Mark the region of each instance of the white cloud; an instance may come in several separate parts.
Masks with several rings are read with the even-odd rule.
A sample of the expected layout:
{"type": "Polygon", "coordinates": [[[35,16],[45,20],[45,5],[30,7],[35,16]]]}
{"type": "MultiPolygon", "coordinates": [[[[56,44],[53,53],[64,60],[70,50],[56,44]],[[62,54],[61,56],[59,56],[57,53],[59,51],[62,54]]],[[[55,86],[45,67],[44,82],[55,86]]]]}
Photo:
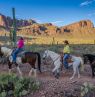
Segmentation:
{"type": "Polygon", "coordinates": [[[81,3],[80,6],[83,7],[81,6],[86,6],[93,3],[95,0],[88,0],[86,1],[81,3]]]}
{"type": "Polygon", "coordinates": [[[36,19],[37,23],[42,23],[42,21],[41,20],[37,20],[36,19]]]}
{"type": "Polygon", "coordinates": [[[41,24],[46,23],[51,23],[55,25],[59,25],[65,21],[57,20],[59,21],[53,21],[49,22],[51,21],[46,22],[42,22],[44,21],[37,19],[33,19],[37,21],[36,22],[41,24]]]}
{"type": "Polygon", "coordinates": [[[54,24],[59,24],[65,22],[63,21],[55,21],[50,23],[54,24]]]}

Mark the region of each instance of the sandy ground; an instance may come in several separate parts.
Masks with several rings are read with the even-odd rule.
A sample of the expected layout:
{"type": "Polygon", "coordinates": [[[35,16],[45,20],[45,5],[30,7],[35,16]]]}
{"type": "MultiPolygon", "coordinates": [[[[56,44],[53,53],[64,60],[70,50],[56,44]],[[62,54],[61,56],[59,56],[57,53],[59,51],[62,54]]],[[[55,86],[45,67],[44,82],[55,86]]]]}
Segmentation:
{"type": "MultiPolygon", "coordinates": [[[[72,80],[68,79],[72,76],[73,70],[72,72],[72,67],[71,69],[67,71],[63,69],[61,73],[61,75],[59,79],[56,79],[53,75],[51,71],[53,67],[53,66],[50,65],[50,66],[45,65],[47,66],[42,66],[42,71],[44,71],[40,74],[38,71],[37,74],[37,78],[36,78],[39,82],[40,80],[41,85],[40,90],[38,90],[34,93],[33,93],[29,95],[24,97],[81,97],[79,92],[80,90],[81,85],[85,82],[87,82],[95,84],[95,78],[92,78],[91,75],[91,69],[89,65],[85,65],[85,69],[84,72],[81,72],[81,77],[82,78],[78,79],[76,74],[76,77],[72,80]],[[73,96],[69,96],[72,94],[73,94],[73,96]]],[[[30,69],[30,66],[28,65],[24,65],[26,64],[20,66],[20,67],[22,71],[24,76],[27,76],[30,69]]],[[[0,65],[0,72],[8,72],[7,66],[6,64],[4,65],[0,65]]],[[[12,72],[16,73],[17,74],[15,66],[13,66],[13,68],[12,72]]]]}

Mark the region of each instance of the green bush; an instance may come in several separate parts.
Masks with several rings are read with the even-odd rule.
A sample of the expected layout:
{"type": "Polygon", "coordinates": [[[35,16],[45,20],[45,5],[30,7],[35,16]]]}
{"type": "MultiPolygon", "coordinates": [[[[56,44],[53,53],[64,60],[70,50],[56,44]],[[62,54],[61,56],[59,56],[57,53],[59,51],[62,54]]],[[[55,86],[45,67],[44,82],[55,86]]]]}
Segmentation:
{"type": "Polygon", "coordinates": [[[95,92],[95,86],[93,84],[86,82],[82,85],[84,86],[81,86],[81,97],[89,97],[85,95],[88,95],[86,94],[93,92],[91,91],[95,92]]]}
{"type": "Polygon", "coordinates": [[[11,95],[15,97],[23,97],[23,96],[28,94],[32,92],[34,92],[38,89],[39,89],[40,84],[38,84],[40,83],[31,78],[25,78],[21,79],[15,75],[13,74],[9,75],[5,74],[1,74],[3,75],[0,75],[0,97],[4,97],[11,96],[11,95]]]}

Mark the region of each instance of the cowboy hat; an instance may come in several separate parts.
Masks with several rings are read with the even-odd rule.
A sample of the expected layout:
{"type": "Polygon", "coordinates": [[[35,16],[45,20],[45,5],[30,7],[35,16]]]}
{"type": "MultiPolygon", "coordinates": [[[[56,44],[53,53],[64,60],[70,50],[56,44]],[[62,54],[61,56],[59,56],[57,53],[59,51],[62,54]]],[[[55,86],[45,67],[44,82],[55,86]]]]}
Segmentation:
{"type": "Polygon", "coordinates": [[[66,40],[62,42],[65,42],[63,43],[69,44],[68,40],[66,40]]]}

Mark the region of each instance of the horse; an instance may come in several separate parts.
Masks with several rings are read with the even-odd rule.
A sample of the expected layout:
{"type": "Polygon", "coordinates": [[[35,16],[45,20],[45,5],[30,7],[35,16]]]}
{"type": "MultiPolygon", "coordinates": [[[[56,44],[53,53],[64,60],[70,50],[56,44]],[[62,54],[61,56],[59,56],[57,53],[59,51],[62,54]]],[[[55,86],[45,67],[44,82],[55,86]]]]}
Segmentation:
{"type": "MultiPolygon", "coordinates": [[[[57,77],[59,75],[60,69],[58,69],[62,67],[60,66],[64,63],[60,60],[62,60],[62,56],[59,56],[61,55],[49,50],[45,50],[44,55],[43,53],[43,58],[44,60],[49,57],[51,58],[55,67],[54,68],[52,71],[53,73],[56,72],[57,72],[57,77]]],[[[78,73],[78,78],[80,78],[79,68],[80,64],[82,68],[83,67],[83,63],[84,65],[82,58],[77,56],[72,55],[70,56],[71,60],[69,64],[70,67],[72,64],[73,68],[73,73],[72,77],[69,78],[72,79],[74,78],[76,73],[78,73]]]]}
{"type": "Polygon", "coordinates": [[[84,61],[84,65],[85,64],[89,63],[91,67],[92,71],[92,77],[94,77],[95,75],[95,55],[89,54],[83,54],[84,61]]]}
{"type": "Polygon", "coordinates": [[[31,76],[31,73],[34,72],[34,76],[36,77],[36,70],[35,66],[38,62],[38,68],[41,73],[41,57],[39,53],[37,52],[28,52],[24,51],[18,54],[20,55],[17,55],[16,62],[16,63],[13,63],[12,60],[12,55],[11,57],[13,50],[6,47],[0,47],[0,56],[2,57],[4,57],[2,56],[7,57],[8,60],[7,60],[9,71],[9,75],[11,73],[12,65],[15,64],[16,68],[17,66],[17,71],[18,71],[21,77],[22,77],[22,73],[19,67],[20,64],[25,64],[26,63],[30,64],[31,68],[31,70],[29,72],[29,76],[31,76]]]}

